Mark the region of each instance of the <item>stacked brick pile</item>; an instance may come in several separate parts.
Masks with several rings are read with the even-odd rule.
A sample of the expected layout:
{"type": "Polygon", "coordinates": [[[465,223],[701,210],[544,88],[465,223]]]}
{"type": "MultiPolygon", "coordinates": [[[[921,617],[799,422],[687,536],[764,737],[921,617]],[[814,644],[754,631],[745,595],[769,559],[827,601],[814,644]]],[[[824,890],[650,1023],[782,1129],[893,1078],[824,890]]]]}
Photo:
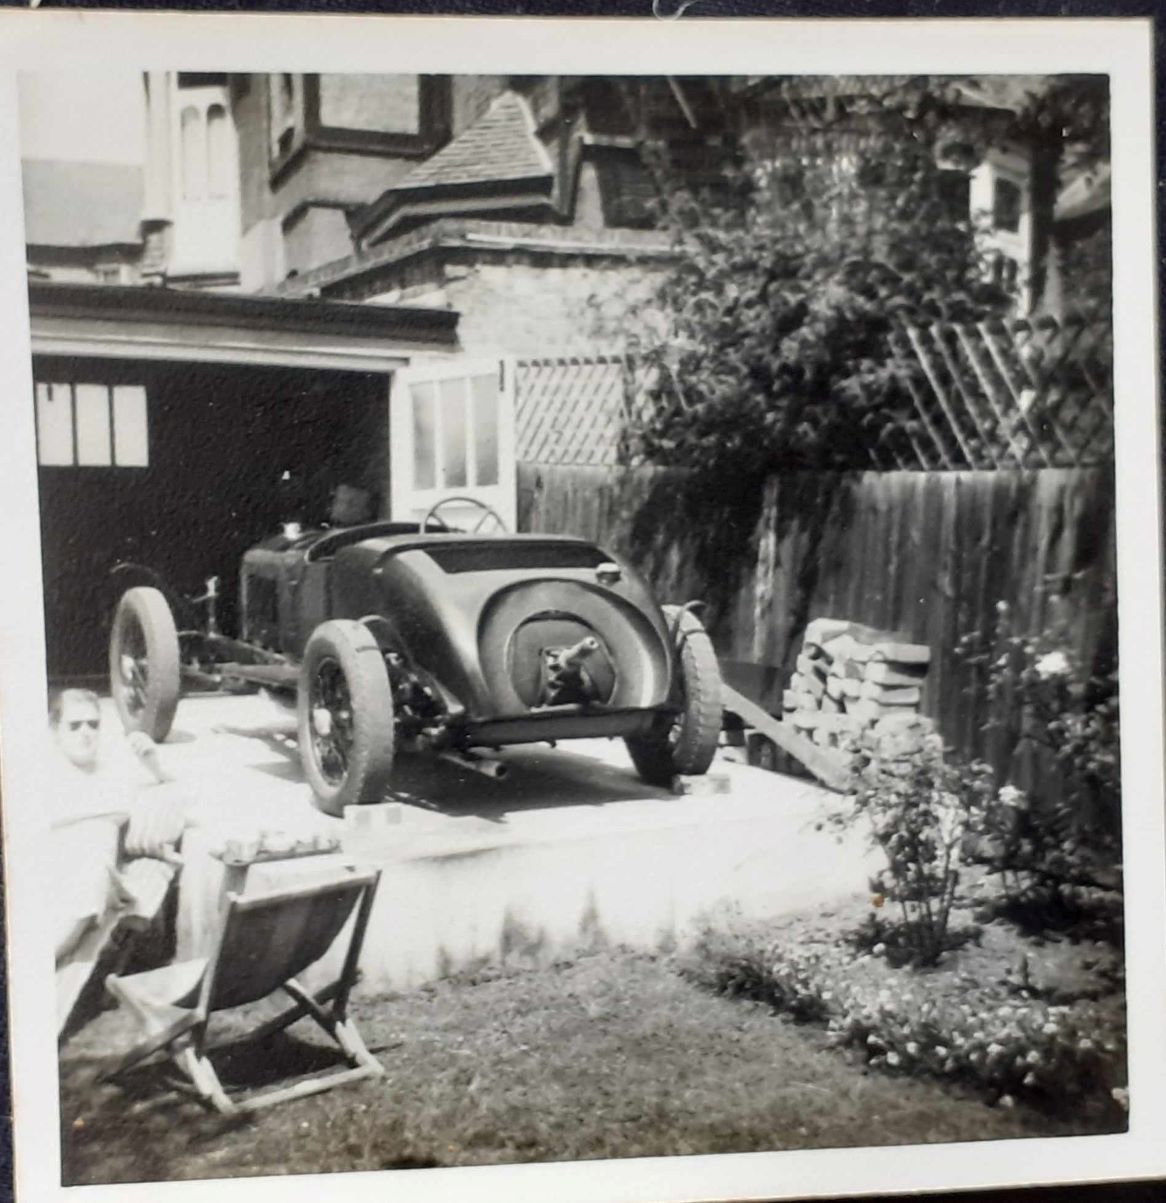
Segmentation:
{"type": "Polygon", "coordinates": [[[916,735],[932,728],[931,721],[918,713],[931,653],[929,646],[904,642],[893,634],[843,620],[818,618],[808,624],[794,674],[783,696],[783,720],[824,748],[845,748],[861,741],[869,732],[877,737],[909,731],[916,735]]]}

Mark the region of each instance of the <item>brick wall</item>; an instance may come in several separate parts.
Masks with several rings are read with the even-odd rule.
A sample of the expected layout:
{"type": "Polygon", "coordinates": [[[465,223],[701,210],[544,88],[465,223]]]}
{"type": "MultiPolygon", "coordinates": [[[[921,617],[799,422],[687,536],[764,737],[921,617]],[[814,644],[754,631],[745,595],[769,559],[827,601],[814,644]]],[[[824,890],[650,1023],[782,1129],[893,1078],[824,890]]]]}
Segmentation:
{"type": "Polygon", "coordinates": [[[552,263],[514,256],[475,264],[460,263],[446,265],[443,291],[449,304],[459,312],[459,340],[466,351],[497,349],[509,354],[526,355],[579,352],[594,346],[623,346],[630,320],[649,292],[661,268],[623,261],[591,262],[580,260],[552,263]]]}
{"type": "Polygon", "coordinates": [[[459,312],[459,341],[466,351],[487,350],[522,355],[577,353],[622,346],[637,312],[669,264],[667,240],[653,231],[601,229],[448,218],[376,251],[296,278],[289,293],[315,292],[334,299],[452,308],[459,312]]]}

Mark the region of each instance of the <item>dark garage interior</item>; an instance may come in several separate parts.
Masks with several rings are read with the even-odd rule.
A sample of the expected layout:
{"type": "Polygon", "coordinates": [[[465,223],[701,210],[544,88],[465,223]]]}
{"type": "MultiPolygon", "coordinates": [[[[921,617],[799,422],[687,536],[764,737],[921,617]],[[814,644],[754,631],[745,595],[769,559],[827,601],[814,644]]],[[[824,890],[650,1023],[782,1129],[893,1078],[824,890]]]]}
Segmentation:
{"type": "Polygon", "coordinates": [[[157,571],[179,595],[201,594],[207,577],[220,577],[220,625],[233,633],[238,564],[244,550],[292,519],[311,526],[326,520],[331,489],[344,482],[372,491],[379,507],[387,494],[388,373],[110,359],[37,356],[34,361],[38,411],[39,476],[48,674],[55,681],[97,679],[106,673],[106,641],[116,590],[109,573],[120,560],[140,563],[157,571]]]}

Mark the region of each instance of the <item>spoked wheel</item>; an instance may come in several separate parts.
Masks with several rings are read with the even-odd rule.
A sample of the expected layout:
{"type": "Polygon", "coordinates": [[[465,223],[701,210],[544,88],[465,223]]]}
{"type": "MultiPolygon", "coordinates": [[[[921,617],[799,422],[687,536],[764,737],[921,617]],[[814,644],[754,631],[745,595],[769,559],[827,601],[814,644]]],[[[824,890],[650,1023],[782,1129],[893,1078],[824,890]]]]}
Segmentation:
{"type": "Polygon", "coordinates": [[[109,654],[111,694],[126,731],[140,730],[157,742],[164,741],[171,728],[180,692],[180,660],[178,636],[172,614],[164,595],[156,588],[143,586],[130,589],[122,596],[113,618],[109,654]]]}
{"type": "Polygon", "coordinates": [[[719,667],[711,641],[701,622],[689,611],[680,611],[677,607],[665,606],[663,610],[667,623],[675,630],[677,663],[680,679],[681,709],[671,723],[645,736],[629,737],[625,740],[631,758],[641,778],[650,784],[667,786],[675,775],[702,775],[708,771],[717,749],[723,718],[722,688],[719,667]]]}
{"type": "Polygon", "coordinates": [[[297,704],[299,747],[304,772],[324,812],[341,817],[345,806],[381,800],[390,781],[394,750],[393,696],[383,656],[372,634],[361,622],[334,619],[319,626],[308,641],[301,669],[297,704]]]}
{"type": "Polygon", "coordinates": [[[431,507],[419,524],[419,533],[428,533],[432,525],[437,524],[437,530],[444,532],[451,529],[442,515],[441,511],[458,507],[467,507],[482,512],[468,533],[509,533],[503,517],[492,507],[476,498],[463,496],[444,498],[431,507]]]}

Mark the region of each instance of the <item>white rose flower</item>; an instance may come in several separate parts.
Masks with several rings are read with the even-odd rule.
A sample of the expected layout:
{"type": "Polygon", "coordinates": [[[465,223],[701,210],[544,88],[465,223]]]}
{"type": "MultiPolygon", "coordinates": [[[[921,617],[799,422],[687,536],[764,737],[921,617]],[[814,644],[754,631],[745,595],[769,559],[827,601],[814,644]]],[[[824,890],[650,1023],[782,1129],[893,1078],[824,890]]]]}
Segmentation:
{"type": "Polygon", "coordinates": [[[1022,806],[1025,799],[1024,792],[1011,784],[1007,784],[999,789],[998,794],[998,799],[1003,805],[1018,808],[1022,806]]]}
{"type": "Polygon", "coordinates": [[[1066,675],[1070,669],[1069,661],[1062,651],[1053,651],[1043,655],[1036,660],[1033,668],[1042,679],[1066,675]]]}

